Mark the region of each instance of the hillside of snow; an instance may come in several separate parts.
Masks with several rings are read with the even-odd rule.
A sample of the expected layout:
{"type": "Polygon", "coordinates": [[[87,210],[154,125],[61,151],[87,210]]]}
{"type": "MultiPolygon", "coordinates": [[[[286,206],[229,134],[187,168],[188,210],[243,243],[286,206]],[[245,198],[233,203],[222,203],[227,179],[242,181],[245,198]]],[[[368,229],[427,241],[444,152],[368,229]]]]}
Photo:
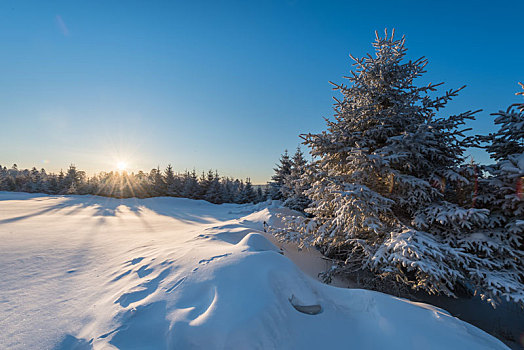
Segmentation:
{"type": "Polygon", "coordinates": [[[214,205],[207,202],[176,198],[118,199],[89,196],[49,196],[38,194],[0,192],[0,349],[304,349],[335,348],[376,349],[507,349],[505,345],[497,339],[433,306],[411,302],[384,294],[364,290],[339,288],[322,284],[313,278],[323,261],[312,252],[290,256],[303,267],[303,271],[263,234],[263,224],[279,208],[232,204],[214,205]]]}

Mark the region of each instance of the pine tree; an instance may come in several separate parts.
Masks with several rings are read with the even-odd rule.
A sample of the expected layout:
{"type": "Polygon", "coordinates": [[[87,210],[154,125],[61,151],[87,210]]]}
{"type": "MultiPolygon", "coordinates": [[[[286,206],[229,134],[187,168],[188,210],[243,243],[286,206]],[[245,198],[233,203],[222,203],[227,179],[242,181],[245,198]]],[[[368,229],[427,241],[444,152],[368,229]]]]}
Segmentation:
{"type": "Polygon", "coordinates": [[[38,180],[37,187],[39,192],[48,193],[49,193],[49,186],[48,188],[49,182],[49,177],[47,173],[44,168],[41,168],[38,180]]]}
{"type": "MultiPolygon", "coordinates": [[[[57,194],[62,193],[64,190],[65,186],[64,182],[65,176],[62,169],[61,169],[58,175],[57,180],[57,194]]],[[[65,190],[67,190],[66,188],[65,190]]]]}
{"type": "Polygon", "coordinates": [[[238,179],[234,179],[236,180],[233,183],[233,201],[234,203],[238,203],[240,204],[245,203],[244,192],[244,188],[245,186],[243,181],[238,179]]]}
{"type": "MultiPolygon", "coordinates": [[[[134,177],[136,183],[134,187],[135,196],[139,198],[144,198],[148,197],[148,175],[142,171],[140,169],[134,177]]],[[[97,188],[100,188],[100,184],[98,184],[97,188]]]]}
{"type": "Polygon", "coordinates": [[[220,185],[220,189],[221,189],[220,195],[222,199],[222,202],[227,203],[232,203],[234,200],[234,195],[233,190],[234,192],[233,185],[234,187],[233,181],[229,178],[223,178],[221,181],[220,185]]]}
{"type": "Polygon", "coordinates": [[[61,194],[77,194],[80,184],[83,180],[85,176],[85,172],[77,170],[75,165],[71,164],[68,169],[66,174],[63,178],[61,185],[61,194]]]}
{"type": "Polygon", "coordinates": [[[241,203],[254,203],[256,200],[256,194],[253,188],[250,178],[247,178],[246,181],[245,185],[241,194],[241,203]]]}
{"type": "Polygon", "coordinates": [[[151,191],[153,196],[165,196],[167,193],[167,187],[162,174],[158,165],[156,169],[153,168],[150,172],[149,177],[149,179],[152,187],[152,191],[151,191]]]}
{"type": "Polygon", "coordinates": [[[213,183],[214,179],[214,174],[212,170],[208,170],[207,176],[203,170],[201,176],[198,182],[199,186],[199,199],[206,199],[206,196],[209,190],[209,189],[213,183]]]}
{"type": "Polygon", "coordinates": [[[53,175],[49,177],[47,188],[48,188],[48,193],[52,194],[56,194],[59,192],[58,177],[53,174],[53,175]]]}
{"type": "MultiPolygon", "coordinates": [[[[495,120],[495,124],[501,126],[497,133],[489,135],[485,141],[490,142],[486,150],[491,153],[492,158],[499,161],[501,160],[508,159],[510,155],[518,155],[524,153],[524,103],[517,103],[509,106],[506,111],[502,111],[492,114],[498,117],[495,120]]],[[[520,92],[515,94],[524,96],[524,92],[520,92]]],[[[524,88],[524,84],[519,83],[523,89],[524,88]]]]}
{"type": "Polygon", "coordinates": [[[208,174],[208,179],[209,183],[204,199],[212,203],[218,204],[223,203],[222,192],[222,187],[220,183],[220,177],[218,173],[219,172],[215,172],[214,176],[211,172],[211,177],[209,173],[208,174]]]}
{"type": "Polygon", "coordinates": [[[284,179],[284,183],[281,188],[282,195],[285,200],[283,204],[285,206],[295,210],[302,211],[308,206],[311,201],[304,193],[310,188],[306,176],[307,167],[308,163],[299,147],[298,147],[292,159],[292,166],[289,174],[284,179]]]}
{"type": "Polygon", "coordinates": [[[264,189],[263,192],[263,201],[270,200],[268,199],[272,199],[271,194],[271,187],[269,183],[264,189]]]}
{"type": "Polygon", "coordinates": [[[169,197],[174,195],[173,187],[174,189],[175,178],[173,170],[171,164],[170,165],[169,163],[164,172],[164,179],[166,186],[166,193],[169,197]]]}
{"type": "Polygon", "coordinates": [[[41,192],[41,187],[40,189],[41,181],[41,176],[39,172],[36,168],[37,167],[33,167],[30,172],[30,178],[31,182],[29,187],[29,192],[41,192]]]}
{"type": "Polygon", "coordinates": [[[259,186],[256,191],[256,203],[262,202],[265,201],[264,193],[263,192],[261,187],[259,186]]]}
{"type": "MultiPolygon", "coordinates": [[[[487,142],[486,149],[497,163],[484,167],[490,176],[481,180],[478,201],[480,205],[490,210],[490,228],[485,236],[489,238],[489,245],[486,249],[491,256],[497,254],[504,258],[505,266],[500,272],[505,278],[501,281],[494,280],[494,283],[505,283],[506,290],[515,294],[515,300],[519,294],[522,299],[522,285],[517,282],[524,280],[524,217],[524,195],[523,191],[524,169],[524,102],[510,105],[507,110],[494,113],[496,117],[495,124],[501,126],[497,132],[486,136],[479,137],[481,141],[487,142]],[[511,284],[505,281],[511,278],[515,281],[511,284]]],[[[524,96],[524,91],[516,94],[524,96]]]]}
{"type": "Polygon", "coordinates": [[[199,188],[198,181],[195,169],[194,168],[192,172],[191,173],[186,170],[185,175],[184,173],[183,188],[183,194],[182,196],[186,198],[197,199],[197,198],[199,194],[199,188]]]}
{"type": "Polygon", "coordinates": [[[275,169],[274,167],[275,174],[271,177],[272,182],[270,184],[270,190],[271,198],[275,200],[279,200],[283,199],[282,187],[285,185],[285,178],[291,173],[292,163],[287,150],[285,150],[280,159],[280,165],[279,163],[275,169]]]}
{"type": "Polygon", "coordinates": [[[448,91],[442,96],[433,98],[433,93],[440,84],[414,85],[414,80],[424,73],[427,60],[423,58],[405,62],[405,39],[396,40],[386,32],[385,38],[377,36],[373,45],[377,55],[354,60],[356,68],[349,77],[350,85],[333,85],[343,96],[343,100],[336,100],[334,121],[327,120],[328,130],[318,134],[302,135],[315,160],[308,169],[311,186],[306,195],[313,200],[306,212],[312,215],[312,219],[300,217],[288,218],[289,230],[280,233],[299,240],[302,244],[320,246],[326,255],[339,259],[340,263],[332,272],[371,271],[377,276],[393,279],[412,288],[454,296],[457,285],[468,286],[492,302],[497,295],[514,300],[522,300],[522,286],[519,293],[513,293],[514,280],[504,274],[509,271],[502,256],[488,254],[489,243],[482,239],[489,221],[488,210],[468,207],[447,193],[460,191],[470,180],[463,175],[464,150],[473,144],[470,138],[465,137],[463,126],[466,120],[473,119],[476,112],[467,112],[447,117],[438,116],[444,107],[461,89],[448,91]]]}

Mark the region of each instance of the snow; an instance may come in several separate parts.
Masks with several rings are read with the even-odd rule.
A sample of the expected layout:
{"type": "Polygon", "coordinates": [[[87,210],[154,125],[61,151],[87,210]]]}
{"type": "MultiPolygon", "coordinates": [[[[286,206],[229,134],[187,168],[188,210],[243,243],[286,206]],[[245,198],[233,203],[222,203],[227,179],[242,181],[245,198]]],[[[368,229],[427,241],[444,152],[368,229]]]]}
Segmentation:
{"type": "Polygon", "coordinates": [[[51,196],[36,194],[0,192],[0,340],[0,349],[64,349],[269,348],[356,348],[499,349],[507,348],[499,340],[431,305],[415,303],[376,292],[327,286],[313,278],[327,264],[318,253],[281,245],[263,232],[263,222],[274,220],[274,214],[283,210],[274,205],[216,205],[203,201],[176,198],[116,199],[91,196],[51,196]],[[304,267],[304,273],[293,261],[304,267]]]}

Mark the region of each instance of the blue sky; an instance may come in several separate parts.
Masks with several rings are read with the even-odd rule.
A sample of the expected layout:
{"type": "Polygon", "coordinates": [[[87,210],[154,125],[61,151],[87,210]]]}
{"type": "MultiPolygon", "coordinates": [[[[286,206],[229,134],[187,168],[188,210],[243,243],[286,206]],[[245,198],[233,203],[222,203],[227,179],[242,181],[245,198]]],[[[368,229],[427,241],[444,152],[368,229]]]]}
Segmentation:
{"type": "MultiPolygon", "coordinates": [[[[370,52],[375,30],[395,27],[398,34],[406,34],[409,59],[425,56],[429,59],[428,72],[420,83],[445,81],[444,89],[469,85],[445,112],[450,114],[472,109],[485,109],[471,126],[480,134],[494,129],[490,114],[520,100],[513,94],[519,90],[518,81],[524,81],[524,48],[522,37],[524,1],[420,1],[315,1],[22,1],[9,0],[0,2],[0,64],[2,71],[0,90],[0,164],[9,166],[15,162],[21,167],[38,166],[55,172],[73,163],[89,173],[114,169],[118,161],[126,161],[131,171],[172,164],[176,171],[218,169],[221,174],[244,178],[250,176],[254,183],[263,183],[270,178],[274,165],[284,149],[294,150],[300,142],[298,134],[325,130],[324,117],[332,117],[332,91],[329,81],[342,82],[351,67],[348,55],[361,56],[370,52]]],[[[473,152],[475,159],[488,161],[483,153],[473,152]]]]}

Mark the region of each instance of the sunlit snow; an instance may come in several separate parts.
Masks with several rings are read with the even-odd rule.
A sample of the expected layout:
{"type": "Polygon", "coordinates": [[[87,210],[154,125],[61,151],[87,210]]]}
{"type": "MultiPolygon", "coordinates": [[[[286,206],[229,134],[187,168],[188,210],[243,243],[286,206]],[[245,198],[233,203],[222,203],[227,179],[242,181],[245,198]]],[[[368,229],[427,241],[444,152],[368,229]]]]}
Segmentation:
{"type": "Polygon", "coordinates": [[[328,349],[332,348],[379,349],[493,349],[506,347],[497,339],[433,306],[414,303],[375,292],[324,285],[311,277],[323,262],[312,252],[287,252],[269,241],[262,230],[264,221],[271,222],[273,214],[282,209],[261,205],[214,205],[207,202],[176,198],[116,199],[91,196],[53,196],[0,192],[0,349],[225,349],[328,349]]]}

